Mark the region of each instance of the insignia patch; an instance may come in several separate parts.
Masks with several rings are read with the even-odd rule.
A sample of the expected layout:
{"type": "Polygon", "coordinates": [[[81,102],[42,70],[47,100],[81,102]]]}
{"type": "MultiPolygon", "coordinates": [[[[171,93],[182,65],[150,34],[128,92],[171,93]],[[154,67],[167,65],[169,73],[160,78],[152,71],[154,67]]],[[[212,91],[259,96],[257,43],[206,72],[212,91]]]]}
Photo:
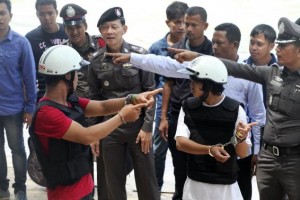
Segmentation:
{"type": "Polygon", "coordinates": [[[107,86],[105,87],[109,86],[109,83],[106,79],[104,82],[104,86],[107,86]]]}
{"type": "Polygon", "coordinates": [[[283,21],[279,26],[278,28],[279,34],[283,34],[285,30],[285,27],[283,21]]]}
{"type": "Polygon", "coordinates": [[[116,8],[115,11],[116,16],[119,17],[121,16],[121,12],[119,8],[116,8]]]}
{"type": "Polygon", "coordinates": [[[72,6],[68,6],[68,8],[66,10],[66,15],[69,17],[74,17],[75,15],[75,10],[72,6]]]}
{"type": "Polygon", "coordinates": [[[123,66],[123,68],[127,69],[132,67],[132,64],[130,63],[124,63],[123,66]]]}

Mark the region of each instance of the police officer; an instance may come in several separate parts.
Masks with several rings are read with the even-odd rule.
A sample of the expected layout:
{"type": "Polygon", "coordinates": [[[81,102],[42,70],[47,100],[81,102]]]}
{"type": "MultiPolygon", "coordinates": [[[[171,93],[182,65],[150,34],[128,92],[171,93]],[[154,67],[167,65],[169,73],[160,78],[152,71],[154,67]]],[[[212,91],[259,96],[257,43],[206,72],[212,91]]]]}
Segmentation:
{"type": "MultiPolygon", "coordinates": [[[[85,17],[87,11],[78,5],[74,4],[67,4],[62,7],[60,14],[60,18],[62,16],[66,34],[67,33],[69,40],[63,44],[69,45],[74,48],[84,59],[88,60],[97,49],[104,46],[105,44],[101,37],[99,35],[95,35],[91,36],[86,32],[87,28],[87,23],[85,17]]],[[[88,68],[82,68],[78,74],[79,80],[78,86],[76,92],[78,96],[83,97],[89,97],[89,93],[88,89],[87,78],[88,68]]]]}
{"type": "MultiPolygon", "coordinates": [[[[97,49],[103,47],[105,44],[103,40],[99,35],[95,35],[91,36],[86,32],[87,28],[87,23],[85,17],[87,11],[78,5],[74,4],[65,4],[61,10],[60,15],[63,19],[65,30],[69,40],[62,44],[64,44],[73,47],[84,59],[88,60],[97,49]]],[[[91,149],[94,154],[99,157],[100,162],[97,166],[97,176],[102,177],[100,182],[98,179],[98,199],[102,200],[107,199],[105,179],[104,176],[104,167],[102,156],[99,156],[99,143],[94,143],[96,144],[91,145],[91,149]]],[[[89,90],[87,80],[88,68],[87,66],[78,71],[78,85],[76,90],[76,94],[81,97],[89,98],[89,90]]],[[[92,125],[100,121],[101,118],[87,118],[88,125],[92,125]]],[[[93,174],[93,164],[90,172],[93,174]]],[[[91,157],[91,163],[93,163],[92,159],[91,157]]]]}
{"type": "MultiPolygon", "coordinates": [[[[160,197],[155,174],[153,153],[151,148],[152,128],[155,108],[142,110],[142,114],[136,122],[123,125],[112,133],[111,137],[107,137],[101,141],[105,167],[105,173],[108,191],[109,199],[114,200],[126,200],[126,166],[127,148],[131,155],[135,172],[136,185],[139,199],[148,200],[158,200],[160,197]]],[[[155,88],[154,74],[140,70],[130,63],[114,64],[111,57],[106,57],[106,52],[121,52],[126,53],[133,52],[141,54],[146,54],[146,49],[126,42],[123,37],[127,30],[123,10],[119,7],[113,7],[104,12],[98,21],[97,26],[106,44],[104,48],[97,50],[91,60],[88,76],[88,82],[92,99],[109,99],[117,97],[125,97],[133,92],[139,92],[151,90],[155,88]]],[[[109,115],[105,120],[110,119],[109,115]]]]}

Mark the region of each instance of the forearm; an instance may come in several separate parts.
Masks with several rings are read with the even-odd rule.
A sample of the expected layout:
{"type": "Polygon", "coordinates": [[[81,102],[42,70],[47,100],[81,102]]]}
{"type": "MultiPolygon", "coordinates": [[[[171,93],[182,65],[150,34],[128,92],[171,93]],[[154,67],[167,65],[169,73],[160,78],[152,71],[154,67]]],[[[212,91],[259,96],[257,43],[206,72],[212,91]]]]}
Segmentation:
{"type": "Polygon", "coordinates": [[[178,150],[191,154],[198,155],[205,155],[209,153],[209,150],[210,146],[206,145],[204,145],[200,144],[181,136],[177,137],[176,138],[176,146],[178,150]]]}
{"type": "Polygon", "coordinates": [[[82,144],[88,145],[105,137],[121,125],[123,122],[119,114],[116,115],[103,123],[100,123],[92,126],[86,127],[81,126],[80,124],[74,121],[72,123],[70,127],[63,137],[63,139],[74,142],[82,144]]]}
{"type": "Polygon", "coordinates": [[[112,99],[100,101],[91,100],[87,107],[86,108],[86,114],[84,114],[88,117],[92,117],[110,115],[116,113],[124,107],[125,103],[125,98],[115,98],[117,99],[112,99]]]}

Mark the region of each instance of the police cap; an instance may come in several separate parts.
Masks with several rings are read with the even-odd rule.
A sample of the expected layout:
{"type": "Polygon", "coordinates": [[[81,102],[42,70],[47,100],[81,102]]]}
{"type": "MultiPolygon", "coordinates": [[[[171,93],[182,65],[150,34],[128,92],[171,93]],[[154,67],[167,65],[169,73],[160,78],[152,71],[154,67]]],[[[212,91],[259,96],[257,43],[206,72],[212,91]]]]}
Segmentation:
{"type": "Polygon", "coordinates": [[[78,5],[74,4],[67,4],[61,9],[60,13],[60,17],[64,18],[63,19],[64,24],[68,26],[69,25],[75,25],[80,24],[85,21],[85,16],[87,13],[87,11],[78,5]]]}
{"type": "Polygon", "coordinates": [[[300,41],[300,26],[295,23],[284,17],[283,17],[279,19],[278,26],[278,36],[276,40],[275,39],[275,43],[282,44],[287,43],[291,43],[295,42],[300,41]]]}
{"type": "Polygon", "coordinates": [[[97,26],[98,27],[104,23],[106,22],[113,21],[119,19],[125,19],[124,16],[123,11],[121,7],[114,7],[109,9],[103,13],[98,21],[97,26]]]}

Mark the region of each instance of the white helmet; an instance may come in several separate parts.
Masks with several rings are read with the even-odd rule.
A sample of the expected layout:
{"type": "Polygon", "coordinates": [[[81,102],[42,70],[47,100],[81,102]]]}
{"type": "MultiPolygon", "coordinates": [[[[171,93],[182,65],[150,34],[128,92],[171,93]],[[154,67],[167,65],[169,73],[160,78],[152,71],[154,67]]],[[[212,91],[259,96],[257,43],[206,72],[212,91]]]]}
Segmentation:
{"type": "Polygon", "coordinates": [[[184,69],[178,70],[177,72],[190,75],[193,75],[200,79],[208,79],[217,83],[225,84],[227,81],[228,73],[226,68],[222,61],[217,58],[212,56],[204,55],[205,56],[200,56],[191,61],[190,65],[184,69]]]}
{"type": "Polygon", "coordinates": [[[69,46],[65,45],[56,45],[47,49],[42,55],[39,61],[38,72],[45,75],[63,75],[68,73],[68,72],[80,70],[82,66],[90,64],[89,63],[89,62],[82,59],[82,58],[76,50],[69,46]]]}

